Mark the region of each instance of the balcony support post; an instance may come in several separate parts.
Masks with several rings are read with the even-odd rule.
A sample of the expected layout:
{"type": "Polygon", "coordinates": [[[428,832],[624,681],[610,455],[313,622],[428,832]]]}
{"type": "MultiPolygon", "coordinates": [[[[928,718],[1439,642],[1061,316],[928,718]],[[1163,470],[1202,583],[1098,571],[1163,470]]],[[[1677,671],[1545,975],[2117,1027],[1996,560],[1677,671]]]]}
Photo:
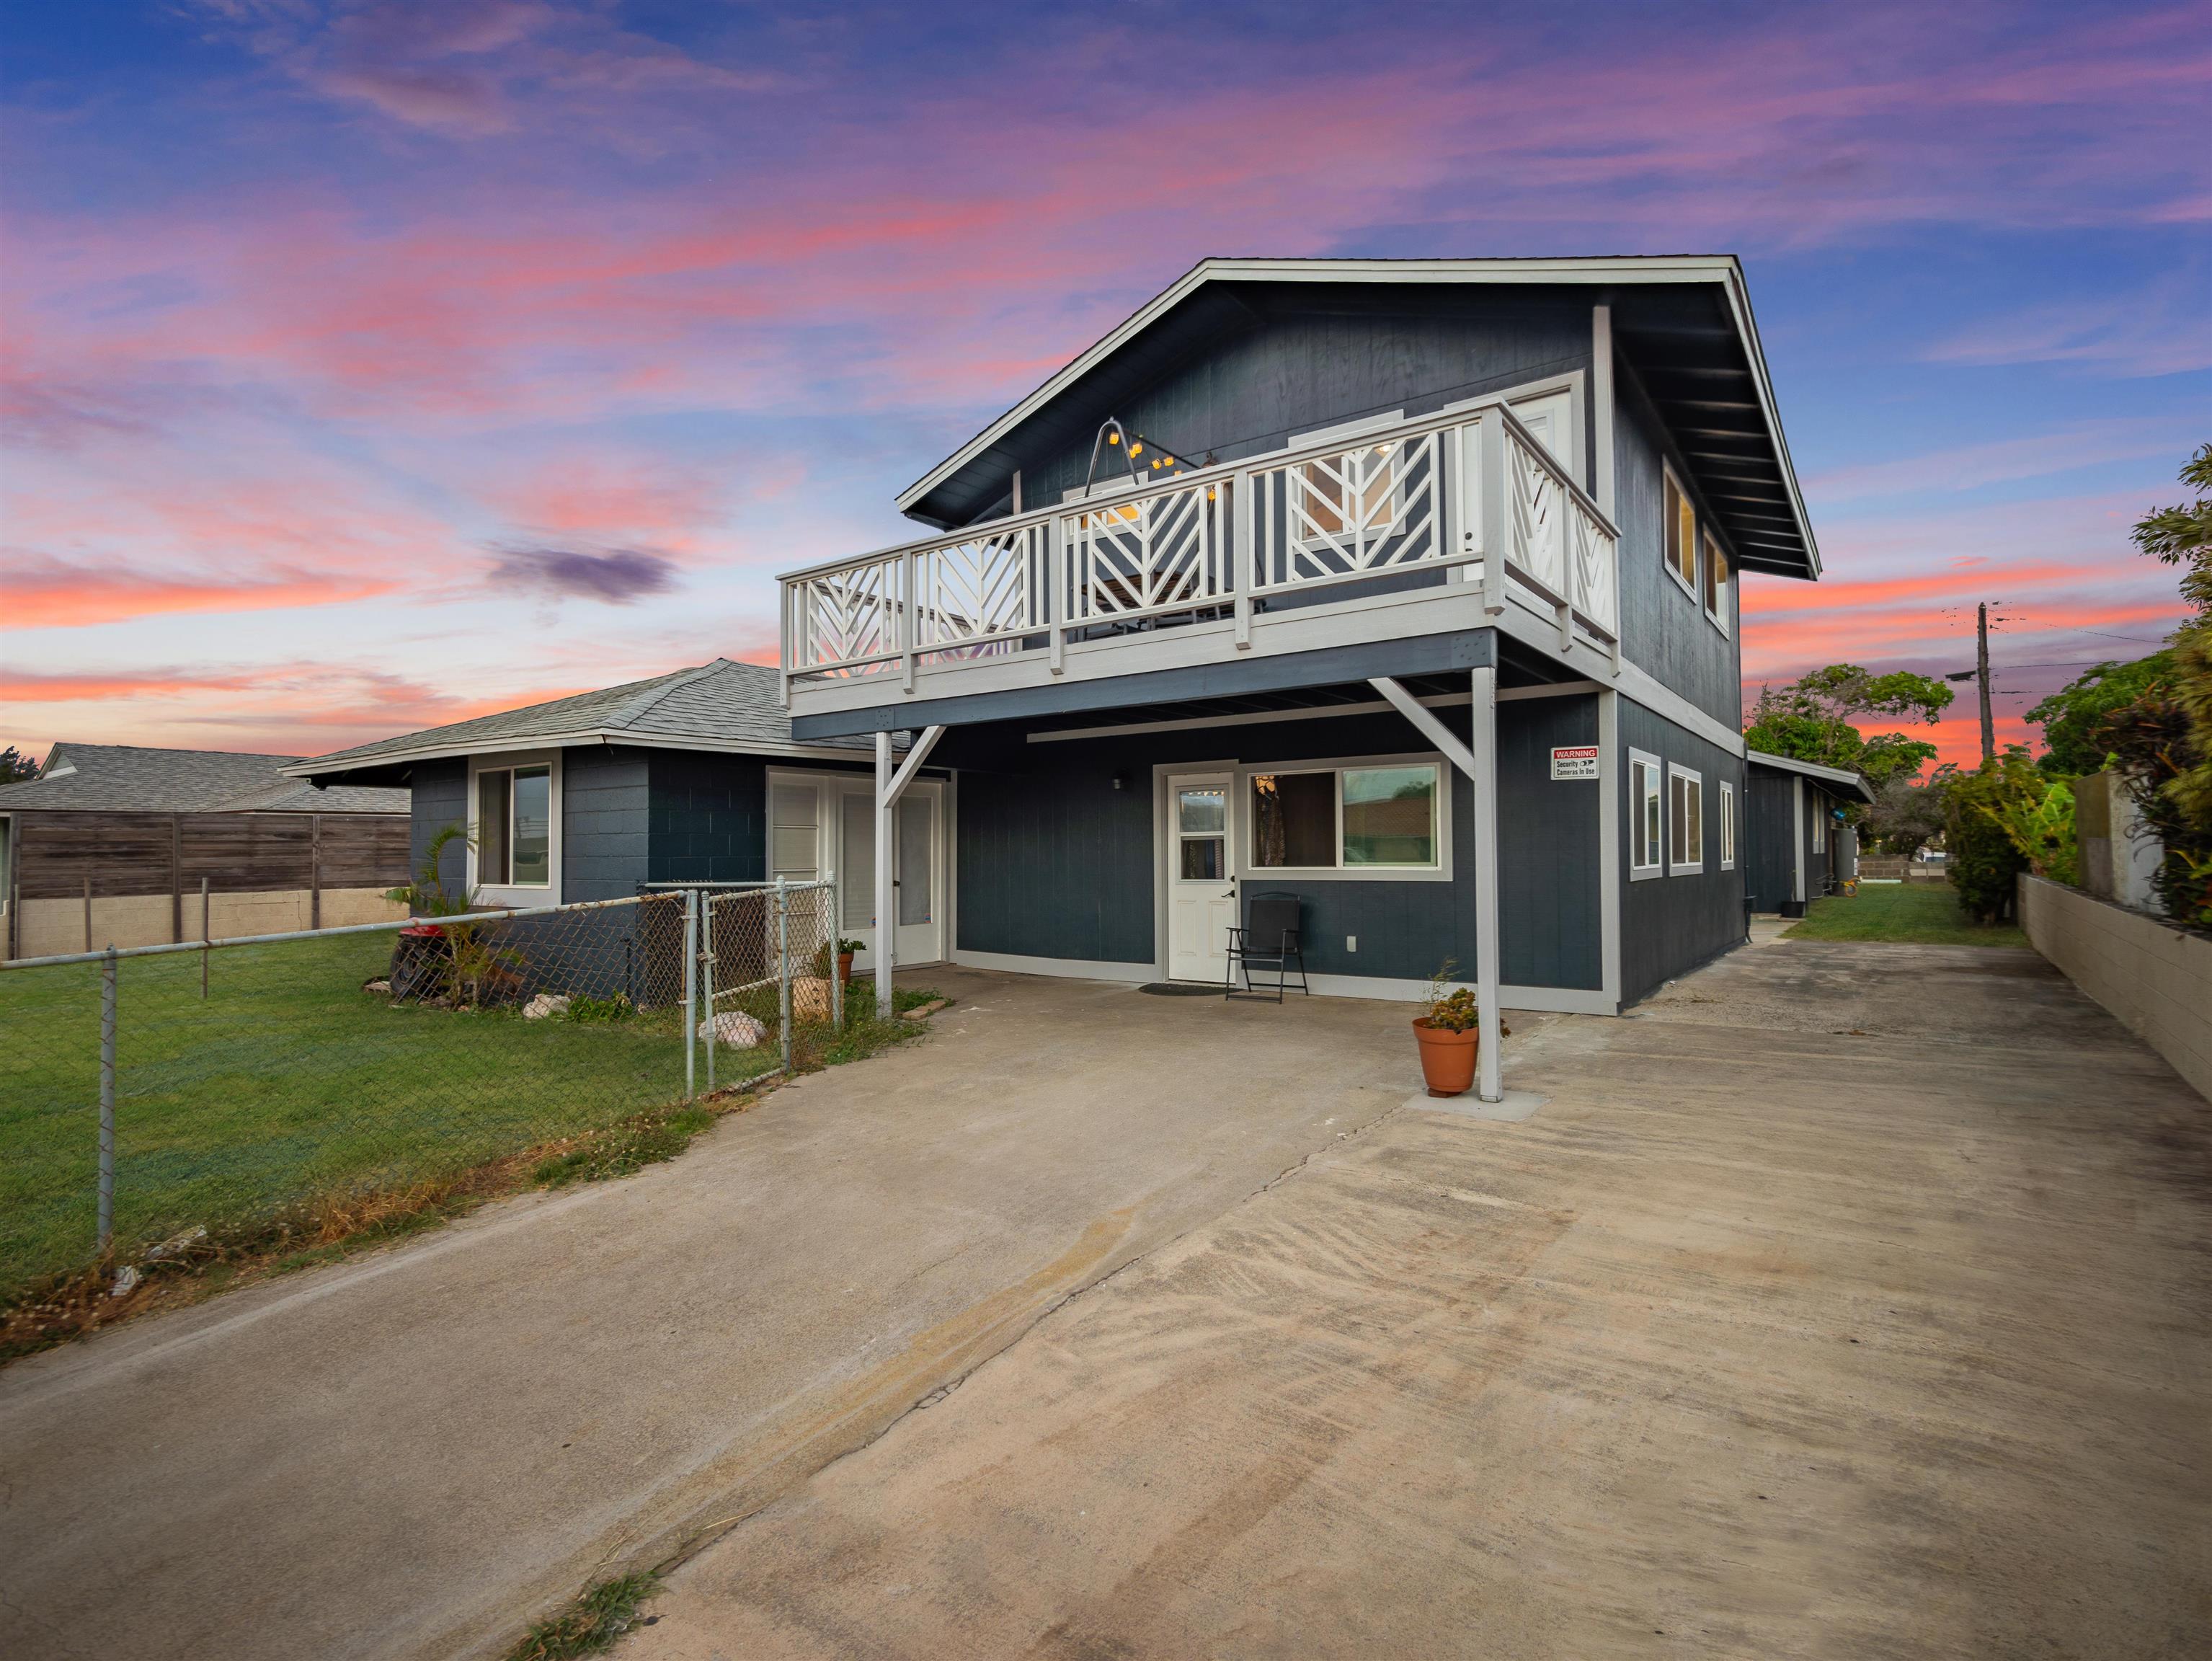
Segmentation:
{"type": "Polygon", "coordinates": [[[1240,651],[1250,649],[1253,601],[1252,589],[1258,580],[1257,553],[1254,538],[1255,515],[1252,497],[1252,475],[1241,472],[1224,487],[1230,491],[1229,514],[1224,516],[1230,523],[1229,573],[1234,598],[1235,646],[1240,651]]]}
{"type": "Polygon", "coordinates": [[[875,937],[873,955],[878,1018],[889,1020],[893,1012],[893,976],[896,965],[896,807],[945,729],[933,725],[920,733],[895,775],[891,766],[891,733],[881,729],[875,735],[875,937]]]}
{"type": "Polygon", "coordinates": [[[1505,563],[1508,558],[1507,435],[1502,408],[1484,412],[1478,429],[1479,507],[1481,534],[1483,604],[1486,612],[1494,616],[1504,611],[1505,563]]]}
{"type": "Polygon", "coordinates": [[[1047,599],[1049,630],[1050,673],[1058,676],[1065,672],[1065,649],[1068,616],[1066,575],[1066,543],[1061,532],[1064,520],[1055,518],[1039,528],[1045,551],[1047,571],[1047,599]]]}

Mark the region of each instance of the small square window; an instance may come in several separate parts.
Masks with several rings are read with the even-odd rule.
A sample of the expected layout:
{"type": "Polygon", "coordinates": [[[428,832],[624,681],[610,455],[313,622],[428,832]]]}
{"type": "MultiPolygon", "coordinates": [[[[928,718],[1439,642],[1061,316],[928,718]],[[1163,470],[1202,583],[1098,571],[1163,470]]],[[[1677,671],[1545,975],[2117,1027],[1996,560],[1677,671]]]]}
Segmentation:
{"type": "Polygon", "coordinates": [[[1668,772],[1668,868],[1671,874],[1693,874],[1702,873],[1705,867],[1702,776],[1689,770],[1669,766],[1668,772]]]}
{"type": "Polygon", "coordinates": [[[1662,765],[1656,757],[1632,751],[1629,755],[1631,867],[1632,879],[1661,875],[1664,816],[1662,765]]]}
{"type": "Polygon", "coordinates": [[[1723,781],[1719,785],[1718,823],[1720,863],[1723,869],[1733,869],[1735,864],[1737,832],[1736,814],[1736,788],[1733,782],[1723,781]]]}

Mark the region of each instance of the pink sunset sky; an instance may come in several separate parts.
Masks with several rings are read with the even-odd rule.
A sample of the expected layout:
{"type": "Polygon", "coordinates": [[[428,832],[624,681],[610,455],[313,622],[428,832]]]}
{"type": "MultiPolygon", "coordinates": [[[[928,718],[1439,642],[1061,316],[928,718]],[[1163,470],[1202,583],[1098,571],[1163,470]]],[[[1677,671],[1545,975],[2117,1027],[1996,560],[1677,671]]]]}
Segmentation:
{"type": "MultiPolygon", "coordinates": [[[[1200,257],[1735,252],[1742,257],[1828,575],[1818,587],[1754,576],[1744,584],[1747,689],[1838,660],[1940,672],[1969,666],[1973,604],[2002,601],[2000,728],[2090,662],[2142,655],[2181,618],[2172,573],[2131,551],[2128,526],[2179,495],[2175,470],[2212,432],[2212,8],[1573,5],[1534,19],[1446,7],[775,9],[502,0],[475,3],[119,3],[6,11],[4,97],[4,741],[40,751],[58,739],[311,753],[726,655],[773,660],[775,570],[910,535],[892,495],[1200,257]]],[[[1936,734],[1954,759],[1975,750],[1971,697],[1936,734]]]]}

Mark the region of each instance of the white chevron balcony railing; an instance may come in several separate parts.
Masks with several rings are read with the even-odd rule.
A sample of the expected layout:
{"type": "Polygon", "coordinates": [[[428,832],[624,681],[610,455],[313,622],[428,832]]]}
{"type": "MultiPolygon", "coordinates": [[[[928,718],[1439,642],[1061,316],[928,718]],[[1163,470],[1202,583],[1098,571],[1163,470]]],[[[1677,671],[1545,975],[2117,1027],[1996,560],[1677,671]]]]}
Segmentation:
{"type": "Polygon", "coordinates": [[[1246,649],[1269,619],[1408,589],[1462,599],[1473,582],[1492,614],[1513,602],[1552,618],[1563,649],[1580,640],[1618,655],[1618,531],[1530,430],[1500,402],[1213,467],[1182,471],[1128,491],[1038,509],[884,551],[824,563],[781,577],[783,687],[896,675],[912,691],[918,672],[1033,654],[1042,672],[1060,672],[1068,650],[1201,622],[1227,625],[1225,650],[1246,649]]]}

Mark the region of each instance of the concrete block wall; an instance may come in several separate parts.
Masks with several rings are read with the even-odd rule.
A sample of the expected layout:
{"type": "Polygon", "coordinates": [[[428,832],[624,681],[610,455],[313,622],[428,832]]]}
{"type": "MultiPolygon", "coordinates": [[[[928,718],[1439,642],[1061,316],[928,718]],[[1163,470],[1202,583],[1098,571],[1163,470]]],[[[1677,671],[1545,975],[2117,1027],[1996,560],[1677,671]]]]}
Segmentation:
{"type": "Polygon", "coordinates": [[[2033,947],[2158,1052],[2198,1092],[2212,1099],[2212,940],[2140,912],[2133,911],[2071,888],[2025,874],[2019,879],[2021,920],[2033,947]]]}
{"type": "MultiPolygon", "coordinates": [[[[114,946],[119,948],[169,943],[179,938],[172,898],[166,895],[93,897],[91,946],[86,944],[86,910],[82,897],[22,900],[15,954],[25,957],[70,954],[114,946]]],[[[313,895],[307,889],[213,894],[209,904],[210,937],[216,940],[307,929],[312,926],[313,895]]],[[[321,897],[321,926],[330,928],[404,919],[407,912],[375,889],[325,889],[321,897]]],[[[181,897],[183,940],[201,939],[200,895],[190,891],[181,897]]]]}

